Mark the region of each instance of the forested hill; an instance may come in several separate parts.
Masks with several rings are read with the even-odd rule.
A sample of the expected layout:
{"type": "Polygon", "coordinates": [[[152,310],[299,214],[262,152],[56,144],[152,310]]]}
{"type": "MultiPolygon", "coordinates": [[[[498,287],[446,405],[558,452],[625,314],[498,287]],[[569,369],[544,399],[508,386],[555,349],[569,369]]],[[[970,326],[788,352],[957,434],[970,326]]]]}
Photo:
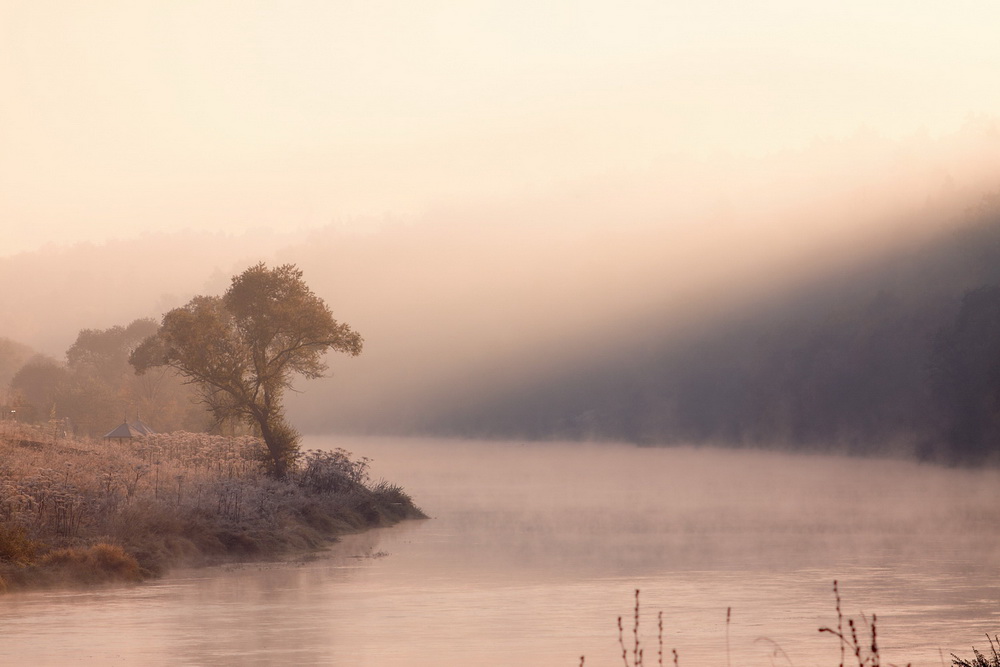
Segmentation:
{"type": "Polygon", "coordinates": [[[994,197],[969,214],[969,221],[932,241],[855,265],[850,271],[802,285],[778,299],[743,309],[681,339],[646,335],[611,353],[595,353],[590,362],[457,411],[436,414],[423,425],[427,430],[465,436],[622,439],[645,444],[684,442],[784,445],[800,448],[869,452],[900,448],[934,460],[971,463],[997,459],[1000,454],[1000,198],[994,197]]]}

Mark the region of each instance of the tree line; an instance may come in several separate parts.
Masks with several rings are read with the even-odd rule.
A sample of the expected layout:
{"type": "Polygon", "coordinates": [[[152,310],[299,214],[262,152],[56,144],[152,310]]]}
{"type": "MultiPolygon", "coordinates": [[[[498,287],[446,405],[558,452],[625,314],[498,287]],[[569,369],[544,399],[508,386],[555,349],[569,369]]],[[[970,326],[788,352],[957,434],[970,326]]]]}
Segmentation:
{"type": "Polygon", "coordinates": [[[285,264],[272,269],[260,263],[233,277],[229,289],[221,296],[196,296],[188,304],[165,313],[161,324],[147,318],[105,330],[82,330],[66,354],[66,363],[36,355],[15,373],[10,383],[12,395],[22,409],[21,420],[70,424],[74,432],[95,436],[108,431],[116,424],[115,411],[120,409],[125,419],[142,408],[156,430],[207,430],[224,426],[248,427],[262,438],[266,450],[259,453],[266,469],[276,477],[284,477],[296,462],[300,434],[285,419],[283,398],[294,377],[319,378],[328,370],[324,355],[331,350],[357,356],[362,351],[363,339],[347,325],[336,321],[324,301],[310,290],[297,267],[285,264]]]}
{"type": "Polygon", "coordinates": [[[52,423],[53,427],[74,435],[94,437],[102,436],[126,419],[133,421],[140,417],[157,431],[203,431],[213,426],[203,408],[197,405],[195,392],[178,374],[165,369],[161,372],[138,376],[128,362],[130,354],[144,339],[158,332],[159,324],[153,319],[138,319],[126,325],[118,325],[105,329],[83,329],[61,360],[42,354],[30,355],[11,376],[8,394],[9,409],[16,410],[16,420],[32,423],[52,423]]]}
{"type": "Polygon", "coordinates": [[[680,340],[667,330],[609,351],[596,351],[591,359],[555,375],[456,412],[444,410],[427,417],[421,428],[429,432],[468,436],[625,440],[648,445],[695,442],[868,453],[898,448],[926,459],[954,463],[1000,461],[1000,195],[985,200],[960,227],[924,245],[887,255],[843,274],[814,281],[787,296],[735,312],[680,340]]]}
{"type": "MultiPolygon", "coordinates": [[[[1000,458],[1000,196],[994,196],[972,213],[964,225],[923,245],[894,251],[836,276],[817,279],[782,297],[743,308],[681,338],[669,330],[645,332],[553,375],[521,384],[516,390],[485,392],[479,402],[466,401],[460,409],[441,404],[403,426],[410,432],[467,436],[625,440],[643,444],[701,442],[874,452],[898,445],[926,459],[959,463],[976,463],[1000,458]]],[[[331,350],[357,355],[363,342],[350,328],[336,322],[293,265],[270,270],[258,264],[237,277],[221,297],[198,297],[166,314],[162,324],[146,319],[105,330],[82,330],[62,361],[35,356],[13,374],[11,396],[34,409],[33,420],[67,419],[77,433],[101,436],[134,408],[158,430],[203,430],[220,423],[248,424],[267,438],[271,464],[280,470],[297,444],[297,434],[284,420],[282,399],[293,375],[315,376],[325,370],[321,354],[331,350]]],[[[24,349],[0,345],[0,361],[15,359],[24,349]]]]}

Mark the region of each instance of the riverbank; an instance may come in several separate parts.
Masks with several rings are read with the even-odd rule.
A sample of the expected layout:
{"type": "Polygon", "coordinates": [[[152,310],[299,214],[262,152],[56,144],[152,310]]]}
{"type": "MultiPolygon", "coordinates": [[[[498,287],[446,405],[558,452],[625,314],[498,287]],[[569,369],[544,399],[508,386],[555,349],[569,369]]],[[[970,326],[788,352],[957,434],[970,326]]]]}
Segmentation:
{"type": "Polygon", "coordinates": [[[303,452],[298,468],[283,481],[262,474],[258,456],[262,443],[251,437],[234,438],[190,433],[169,433],[118,441],[68,438],[46,429],[6,423],[0,429],[0,591],[117,582],[136,582],[158,576],[172,567],[206,565],[229,561],[267,559],[323,547],[341,535],[425,516],[401,488],[383,480],[373,482],[368,476],[368,459],[355,459],[345,450],[303,452]]]}

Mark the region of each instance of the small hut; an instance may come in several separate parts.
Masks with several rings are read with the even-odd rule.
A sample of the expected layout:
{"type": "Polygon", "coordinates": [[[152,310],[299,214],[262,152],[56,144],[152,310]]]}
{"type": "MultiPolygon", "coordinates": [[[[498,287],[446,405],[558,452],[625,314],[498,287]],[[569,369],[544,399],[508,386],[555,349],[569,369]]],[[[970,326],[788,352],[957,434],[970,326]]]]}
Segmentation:
{"type": "Polygon", "coordinates": [[[146,433],[138,429],[135,425],[131,424],[127,421],[124,421],[123,423],[108,433],[103,437],[106,439],[130,439],[146,435],[146,433]]]}
{"type": "Polygon", "coordinates": [[[151,428],[139,419],[137,414],[137,419],[132,422],[128,421],[127,416],[123,422],[117,427],[104,436],[105,439],[129,439],[146,436],[155,433],[151,428]]]}
{"type": "Polygon", "coordinates": [[[138,414],[136,420],[132,422],[128,422],[132,427],[140,432],[144,435],[150,435],[156,432],[150,427],[142,421],[138,414]]]}

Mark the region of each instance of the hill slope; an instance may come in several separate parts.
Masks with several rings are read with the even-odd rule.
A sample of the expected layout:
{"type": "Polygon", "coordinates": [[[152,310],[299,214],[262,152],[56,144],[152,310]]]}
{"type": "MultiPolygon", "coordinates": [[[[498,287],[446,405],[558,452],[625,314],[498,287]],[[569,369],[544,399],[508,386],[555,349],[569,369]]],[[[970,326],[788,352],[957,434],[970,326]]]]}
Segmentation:
{"type": "Polygon", "coordinates": [[[622,439],[641,443],[704,442],[787,444],[808,448],[844,447],[852,451],[882,451],[891,446],[950,461],[977,461],[997,456],[1000,413],[1000,202],[995,197],[972,215],[964,225],[935,239],[886,252],[832,275],[810,281],[782,295],[748,304],[678,339],[664,329],[639,336],[615,350],[596,351],[589,362],[454,412],[433,415],[423,426],[431,431],[473,436],[622,439]]]}

